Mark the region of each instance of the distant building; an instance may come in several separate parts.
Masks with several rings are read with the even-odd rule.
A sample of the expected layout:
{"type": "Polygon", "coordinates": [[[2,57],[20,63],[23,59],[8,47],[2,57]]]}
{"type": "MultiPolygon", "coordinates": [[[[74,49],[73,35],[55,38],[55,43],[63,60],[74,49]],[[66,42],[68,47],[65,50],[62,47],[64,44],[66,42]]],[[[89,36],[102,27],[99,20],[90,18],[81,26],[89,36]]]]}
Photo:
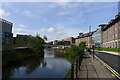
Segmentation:
{"type": "Polygon", "coordinates": [[[18,34],[17,35],[16,39],[21,40],[23,40],[26,45],[28,42],[28,37],[30,36],[26,35],[22,35],[18,34]]]}
{"type": "Polygon", "coordinates": [[[69,38],[63,39],[63,41],[69,41],[71,45],[74,45],[75,43],[75,38],[71,37],[69,38]]]}
{"type": "Polygon", "coordinates": [[[103,40],[102,36],[103,38],[102,32],[103,28],[107,25],[106,24],[102,24],[98,26],[101,27],[95,31],[92,35],[92,41],[94,41],[96,45],[96,47],[102,47],[103,40]]]}
{"type": "Polygon", "coordinates": [[[79,37],[78,35],[75,41],[75,45],[78,45],[82,42],[86,42],[86,44],[89,48],[90,46],[90,45],[92,42],[92,35],[95,31],[87,33],[84,34],[82,33],[79,33],[79,37]]]}
{"type": "Polygon", "coordinates": [[[109,24],[105,26],[103,30],[103,47],[106,48],[120,48],[120,13],[118,13],[115,17],[115,19],[113,19],[108,23],[109,24]]]}
{"type": "Polygon", "coordinates": [[[4,46],[5,43],[6,44],[12,44],[13,43],[13,39],[12,26],[14,24],[6,20],[0,18],[0,24],[2,25],[0,25],[2,28],[1,29],[3,30],[0,30],[1,31],[0,33],[1,37],[0,35],[0,40],[4,46]]]}

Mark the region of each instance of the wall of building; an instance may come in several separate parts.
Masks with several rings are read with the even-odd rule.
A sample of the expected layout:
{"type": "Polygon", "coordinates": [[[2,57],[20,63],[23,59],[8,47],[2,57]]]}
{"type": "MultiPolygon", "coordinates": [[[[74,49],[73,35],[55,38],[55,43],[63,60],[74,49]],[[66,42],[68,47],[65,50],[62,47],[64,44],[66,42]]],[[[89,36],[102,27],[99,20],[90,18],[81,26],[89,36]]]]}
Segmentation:
{"type": "Polygon", "coordinates": [[[108,28],[108,29],[103,32],[103,47],[108,48],[119,48],[120,40],[120,31],[119,24],[120,26],[120,21],[118,22],[117,22],[113,25],[108,28]]]}
{"type": "Polygon", "coordinates": [[[70,42],[73,46],[75,43],[75,38],[72,37],[68,38],[67,38],[62,41],[70,41],[70,42]]]}
{"type": "Polygon", "coordinates": [[[102,47],[102,33],[101,26],[97,31],[96,29],[96,33],[95,31],[92,36],[92,39],[95,43],[97,48],[98,47],[102,47]]]}
{"type": "Polygon", "coordinates": [[[92,36],[88,37],[90,36],[81,38],[75,40],[75,45],[78,45],[82,42],[86,42],[86,44],[89,48],[92,41],[92,36]]]}
{"type": "Polygon", "coordinates": [[[13,24],[12,23],[0,18],[0,22],[2,27],[1,33],[0,34],[1,34],[1,38],[0,39],[1,39],[3,44],[12,44],[13,43],[13,39],[12,26],[13,24]]]}

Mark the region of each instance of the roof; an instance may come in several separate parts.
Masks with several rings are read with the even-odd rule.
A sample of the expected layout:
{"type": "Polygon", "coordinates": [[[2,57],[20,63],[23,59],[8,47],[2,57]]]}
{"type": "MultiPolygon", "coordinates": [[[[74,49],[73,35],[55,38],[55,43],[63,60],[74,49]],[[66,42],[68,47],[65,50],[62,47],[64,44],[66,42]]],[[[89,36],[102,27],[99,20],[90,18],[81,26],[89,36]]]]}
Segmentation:
{"type": "Polygon", "coordinates": [[[110,20],[107,25],[103,28],[103,32],[104,31],[109,28],[113,25],[119,21],[120,21],[120,11],[115,17],[115,19],[110,20]]]}
{"type": "Polygon", "coordinates": [[[0,22],[2,22],[12,25],[14,24],[4,19],[0,18],[0,22]]]}

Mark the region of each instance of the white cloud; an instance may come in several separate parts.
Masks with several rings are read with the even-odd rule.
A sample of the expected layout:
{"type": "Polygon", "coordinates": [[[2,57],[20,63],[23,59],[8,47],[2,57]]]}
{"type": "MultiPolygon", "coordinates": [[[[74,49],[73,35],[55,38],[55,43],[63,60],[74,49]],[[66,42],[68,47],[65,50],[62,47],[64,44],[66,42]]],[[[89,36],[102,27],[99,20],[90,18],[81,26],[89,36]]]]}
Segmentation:
{"type": "Polygon", "coordinates": [[[24,29],[20,28],[15,28],[17,29],[13,28],[13,34],[15,35],[13,35],[15,38],[16,34],[28,34],[28,31],[24,29]]]}
{"type": "Polygon", "coordinates": [[[54,32],[56,30],[52,27],[51,26],[48,30],[48,32],[54,32]]]}
{"type": "Polygon", "coordinates": [[[30,11],[26,10],[24,10],[21,14],[28,17],[33,18],[37,18],[39,16],[34,13],[30,11]]]}
{"type": "Polygon", "coordinates": [[[46,35],[48,37],[48,41],[49,40],[61,39],[67,37],[67,33],[64,31],[63,26],[61,27],[62,26],[57,26],[57,27],[43,28],[40,29],[40,34],[46,35]]]}
{"type": "Polygon", "coordinates": [[[5,11],[4,9],[0,9],[0,17],[5,17],[10,15],[10,13],[5,11]]]}
{"type": "Polygon", "coordinates": [[[81,30],[77,28],[78,29],[74,28],[69,28],[61,25],[57,25],[56,27],[45,28],[41,28],[40,30],[40,34],[45,35],[48,37],[48,41],[55,40],[61,40],[65,38],[71,37],[75,37],[78,36],[78,33],[83,31],[81,30]]]}
{"type": "Polygon", "coordinates": [[[27,27],[23,24],[21,24],[17,26],[24,28],[27,27]]]}
{"type": "Polygon", "coordinates": [[[15,38],[16,34],[17,34],[30,35],[28,34],[35,35],[36,35],[37,32],[39,32],[39,30],[31,29],[33,30],[29,29],[30,30],[23,28],[13,28],[12,33],[13,31],[13,35],[15,38]]]}

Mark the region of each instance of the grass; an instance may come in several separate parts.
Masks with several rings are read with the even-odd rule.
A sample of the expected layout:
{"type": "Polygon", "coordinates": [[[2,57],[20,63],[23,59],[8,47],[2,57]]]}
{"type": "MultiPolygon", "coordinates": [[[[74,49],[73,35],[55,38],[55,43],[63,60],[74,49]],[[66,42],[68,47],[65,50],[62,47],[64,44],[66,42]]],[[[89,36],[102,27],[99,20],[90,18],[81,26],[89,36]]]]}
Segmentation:
{"type": "Polygon", "coordinates": [[[111,51],[120,51],[120,49],[118,48],[95,48],[95,50],[100,50],[111,51]]]}

